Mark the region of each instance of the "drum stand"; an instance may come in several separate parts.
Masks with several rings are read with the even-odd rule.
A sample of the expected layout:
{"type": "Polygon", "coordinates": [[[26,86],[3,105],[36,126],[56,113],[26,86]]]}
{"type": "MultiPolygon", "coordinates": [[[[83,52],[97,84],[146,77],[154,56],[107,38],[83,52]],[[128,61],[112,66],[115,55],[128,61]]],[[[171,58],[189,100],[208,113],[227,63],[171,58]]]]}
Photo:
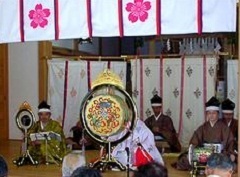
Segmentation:
{"type": "Polygon", "coordinates": [[[120,171],[125,171],[126,169],[126,167],[114,158],[111,154],[111,142],[108,142],[107,153],[107,154],[103,156],[99,159],[94,162],[89,164],[89,167],[98,169],[103,172],[107,170],[111,170],[113,167],[117,167],[120,171]]]}
{"type": "Polygon", "coordinates": [[[23,152],[21,156],[14,160],[13,161],[14,164],[18,166],[23,166],[21,165],[29,164],[29,162],[33,165],[37,165],[40,163],[36,160],[34,160],[34,159],[31,155],[28,149],[28,145],[27,142],[28,144],[27,140],[28,142],[27,137],[27,129],[24,129],[24,153],[23,152]]]}

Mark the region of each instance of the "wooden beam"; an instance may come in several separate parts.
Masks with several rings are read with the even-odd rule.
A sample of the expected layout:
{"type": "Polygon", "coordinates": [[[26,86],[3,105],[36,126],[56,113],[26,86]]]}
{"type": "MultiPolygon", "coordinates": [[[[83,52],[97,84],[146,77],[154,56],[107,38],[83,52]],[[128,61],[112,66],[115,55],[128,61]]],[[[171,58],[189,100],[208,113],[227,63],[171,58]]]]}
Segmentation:
{"type": "MultiPolygon", "coordinates": [[[[55,55],[69,56],[78,55],[85,55],[83,56],[88,55],[86,56],[90,55],[94,55],[92,54],[87,52],[79,51],[74,49],[74,50],[66,48],[54,46],[52,46],[52,54],[55,55]]],[[[76,43],[73,45],[77,45],[76,43]]]]}
{"type": "Polygon", "coordinates": [[[51,56],[52,58],[52,43],[47,41],[41,41],[43,42],[39,42],[39,47],[38,45],[39,51],[39,102],[43,100],[47,100],[48,82],[48,75],[47,60],[44,59],[46,55],[47,56],[51,56]]]}

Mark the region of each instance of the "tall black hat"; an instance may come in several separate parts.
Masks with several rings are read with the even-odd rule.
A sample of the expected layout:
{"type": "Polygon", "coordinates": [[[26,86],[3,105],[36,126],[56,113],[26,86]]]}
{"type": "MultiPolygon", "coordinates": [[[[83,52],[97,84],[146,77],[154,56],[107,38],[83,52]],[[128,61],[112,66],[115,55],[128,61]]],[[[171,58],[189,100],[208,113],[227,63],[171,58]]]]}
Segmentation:
{"type": "Polygon", "coordinates": [[[214,97],[211,97],[208,101],[208,103],[207,101],[205,105],[206,107],[206,111],[219,111],[220,102],[219,101],[216,97],[212,96],[214,97]]]}
{"type": "Polygon", "coordinates": [[[231,100],[227,98],[227,99],[222,102],[222,112],[225,113],[233,113],[235,108],[235,103],[231,101],[231,100]]]}
{"type": "Polygon", "coordinates": [[[39,113],[42,112],[51,112],[50,109],[50,105],[48,105],[46,101],[42,101],[39,105],[38,107],[38,111],[39,113]]]}
{"type": "Polygon", "coordinates": [[[153,96],[153,98],[151,98],[150,102],[151,100],[151,106],[161,106],[162,104],[162,98],[160,97],[156,94],[156,95],[153,96]]]}

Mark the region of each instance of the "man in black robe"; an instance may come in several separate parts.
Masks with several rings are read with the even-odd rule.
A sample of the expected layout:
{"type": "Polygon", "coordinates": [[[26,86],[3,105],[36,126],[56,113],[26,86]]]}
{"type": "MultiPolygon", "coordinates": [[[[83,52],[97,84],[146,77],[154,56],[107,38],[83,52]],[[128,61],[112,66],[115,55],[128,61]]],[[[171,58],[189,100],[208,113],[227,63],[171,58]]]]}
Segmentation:
{"type": "Polygon", "coordinates": [[[234,119],[234,115],[235,103],[230,100],[231,99],[227,99],[222,102],[222,113],[223,117],[222,118],[222,122],[229,127],[232,132],[232,133],[234,137],[234,149],[237,149],[238,147],[238,142],[237,144],[238,138],[238,120],[236,119],[234,119]]]}
{"type": "MultiPolygon", "coordinates": [[[[208,144],[217,144],[221,147],[220,152],[221,152],[230,156],[233,161],[234,161],[234,147],[233,149],[234,139],[231,130],[220,120],[219,119],[219,110],[220,102],[214,97],[212,97],[206,104],[206,122],[199,126],[197,130],[194,132],[189,144],[196,148],[197,147],[202,147],[207,145],[208,144]]],[[[177,163],[173,164],[173,166],[180,170],[187,170],[191,167],[187,159],[187,153],[184,153],[179,156],[177,163]]]]}
{"type": "Polygon", "coordinates": [[[171,152],[180,152],[181,150],[181,145],[179,142],[176,131],[173,124],[172,119],[168,116],[163,114],[162,111],[162,98],[155,94],[151,100],[151,104],[154,114],[146,119],[145,122],[146,126],[153,132],[155,139],[155,141],[165,141],[169,144],[171,152]]]}

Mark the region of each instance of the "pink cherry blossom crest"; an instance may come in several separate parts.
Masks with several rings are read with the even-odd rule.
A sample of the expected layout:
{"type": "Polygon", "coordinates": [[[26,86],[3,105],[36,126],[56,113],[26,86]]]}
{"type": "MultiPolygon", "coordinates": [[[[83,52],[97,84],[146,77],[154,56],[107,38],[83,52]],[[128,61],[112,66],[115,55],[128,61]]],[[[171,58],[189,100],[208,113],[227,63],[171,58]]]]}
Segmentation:
{"type": "Polygon", "coordinates": [[[42,4],[38,4],[35,6],[35,10],[31,10],[29,11],[29,15],[28,15],[31,20],[32,20],[30,25],[35,29],[36,28],[39,26],[42,28],[43,28],[48,25],[48,21],[47,19],[50,15],[50,9],[46,8],[43,9],[42,4]]]}
{"type": "Polygon", "coordinates": [[[128,16],[129,21],[131,21],[133,23],[138,21],[139,19],[142,22],[146,22],[144,21],[148,19],[148,12],[151,8],[151,3],[149,1],[139,0],[134,0],[134,3],[128,2],[130,3],[127,3],[126,9],[129,13],[130,12],[128,16]]]}

